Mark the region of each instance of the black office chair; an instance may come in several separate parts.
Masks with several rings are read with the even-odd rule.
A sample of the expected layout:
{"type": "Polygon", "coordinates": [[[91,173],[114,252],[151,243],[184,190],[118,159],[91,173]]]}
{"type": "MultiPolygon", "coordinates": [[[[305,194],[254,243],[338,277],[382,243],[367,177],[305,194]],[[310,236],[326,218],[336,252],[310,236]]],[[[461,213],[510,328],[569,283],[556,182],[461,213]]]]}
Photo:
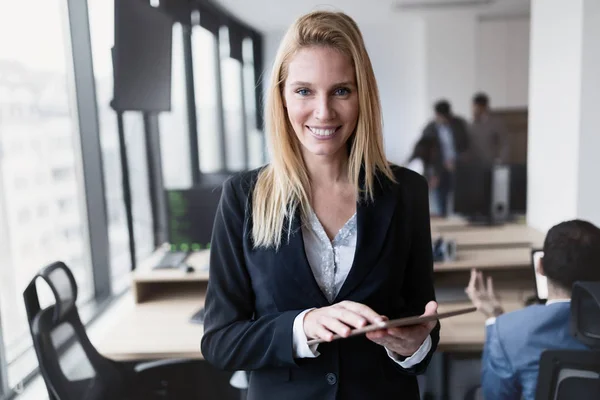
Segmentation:
{"type": "Polygon", "coordinates": [[[100,400],[201,399],[239,399],[239,392],[228,386],[228,374],[221,376],[219,371],[212,371],[210,366],[201,360],[163,360],[137,364],[116,362],[108,359],[99,354],[90,342],[81,321],[76,307],[77,287],[73,274],[63,262],[56,262],[42,269],[32,280],[24,292],[24,297],[28,319],[41,374],[45,382],[50,400],[100,400]],[[56,300],[54,305],[41,309],[36,285],[38,278],[43,279],[49,286],[56,300]],[[72,358],[78,359],[75,365],[68,365],[72,358]],[[72,356],[74,349],[78,355],[72,356]],[[68,347],[69,353],[63,350],[68,347]]]}
{"type": "Polygon", "coordinates": [[[542,353],[536,391],[536,400],[545,400],[549,399],[560,400],[572,399],[583,400],[596,400],[600,398],[600,282],[576,282],[573,287],[571,303],[571,333],[579,340],[591,348],[589,351],[583,350],[574,351],[570,350],[549,350],[542,353]]]}

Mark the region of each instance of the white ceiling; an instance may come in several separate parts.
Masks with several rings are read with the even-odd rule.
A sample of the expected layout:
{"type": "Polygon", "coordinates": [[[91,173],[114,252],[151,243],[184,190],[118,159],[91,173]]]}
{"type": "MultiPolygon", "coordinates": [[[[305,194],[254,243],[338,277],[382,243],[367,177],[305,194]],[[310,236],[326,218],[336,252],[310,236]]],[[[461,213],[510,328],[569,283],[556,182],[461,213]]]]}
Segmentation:
{"type": "Polygon", "coordinates": [[[530,0],[212,0],[221,5],[243,21],[263,32],[283,30],[287,28],[298,16],[316,9],[327,9],[344,11],[355,19],[360,24],[369,24],[392,23],[403,14],[417,14],[455,12],[472,12],[485,17],[523,16],[529,14],[530,0]],[[420,10],[402,10],[398,5],[402,3],[417,4],[423,6],[420,10]],[[446,7],[428,7],[431,3],[446,4],[446,7]],[[482,5],[470,5],[456,6],[457,3],[478,3],[482,5]]]}

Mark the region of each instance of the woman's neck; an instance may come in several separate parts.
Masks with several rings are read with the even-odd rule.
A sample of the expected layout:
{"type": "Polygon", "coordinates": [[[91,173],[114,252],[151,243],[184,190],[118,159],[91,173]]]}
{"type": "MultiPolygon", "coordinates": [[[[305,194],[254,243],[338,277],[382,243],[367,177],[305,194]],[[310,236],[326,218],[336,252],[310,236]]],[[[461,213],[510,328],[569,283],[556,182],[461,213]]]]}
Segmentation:
{"type": "Polygon", "coordinates": [[[331,185],[335,185],[348,182],[348,159],[346,155],[342,153],[343,154],[328,156],[320,156],[312,154],[305,154],[304,159],[309,177],[313,185],[320,186],[331,185]]]}

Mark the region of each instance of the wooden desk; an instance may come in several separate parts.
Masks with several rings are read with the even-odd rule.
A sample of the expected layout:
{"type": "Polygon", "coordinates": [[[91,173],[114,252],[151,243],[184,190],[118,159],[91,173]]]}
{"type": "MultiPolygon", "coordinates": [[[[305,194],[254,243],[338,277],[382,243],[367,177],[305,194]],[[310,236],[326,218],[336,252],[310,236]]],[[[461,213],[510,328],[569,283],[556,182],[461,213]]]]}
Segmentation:
{"type": "MultiPolygon", "coordinates": [[[[440,341],[438,345],[438,351],[447,352],[462,352],[481,351],[485,340],[485,325],[486,317],[478,312],[468,314],[446,319],[441,322],[440,341]]],[[[500,290],[498,294],[502,299],[502,304],[506,312],[514,311],[523,308],[526,299],[530,292],[517,290],[500,290]]],[[[439,312],[446,312],[461,308],[473,306],[469,303],[449,303],[449,304],[439,304],[439,312]]]]}
{"type": "Polygon", "coordinates": [[[500,226],[492,226],[470,227],[467,229],[448,231],[432,231],[432,237],[435,238],[440,236],[447,240],[452,240],[456,242],[458,250],[468,250],[486,248],[516,248],[520,247],[525,248],[540,247],[543,245],[544,235],[540,232],[526,225],[518,224],[508,224],[500,226]]]}
{"type": "Polygon", "coordinates": [[[162,246],[151,255],[148,259],[144,260],[132,274],[132,286],[135,302],[140,303],[151,300],[155,296],[160,296],[165,293],[176,292],[178,287],[181,288],[188,287],[193,288],[208,281],[209,273],[208,269],[210,252],[206,250],[191,253],[186,260],[186,264],[194,268],[194,272],[186,272],[185,270],[177,268],[159,269],[153,269],[160,259],[168,250],[168,246],[162,246]]]}
{"type": "Polygon", "coordinates": [[[454,216],[446,218],[434,217],[431,218],[431,231],[442,232],[451,231],[461,229],[468,229],[469,225],[468,221],[463,218],[454,216]]]}
{"type": "Polygon", "coordinates": [[[203,332],[203,325],[189,323],[190,317],[204,305],[204,286],[195,291],[188,290],[177,293],[155,298],[151,301],[135,304],[133,295],[125,295],[115,307],[120,314],[115,323],[110,335],[105,335],[103,339],[94,344],[99,352],[109,358],[120,361],[147,360],[181,358],[194,358],[201,359],[200,342],[203,332]]]}
{"type": "MultiPolygon", "coordinates": [[[[95,344],[100,353],[115,360],[144,360],[178,358],[201,358],[200,343],[203,332],[203,326],[189,322],[191,316],[203,306],[208,271],[202,267],[208,264],[208,251],[192,255],[186,262],[197,269],[190,274],[180,270],[151,270],[166,249],[162,248],[157,251],[137,268],[133,276],[133,292],[123,297],[115,308],[119,315],[110,334],[95,344]]],[[[468,282],[468,270],[475,267],[496,273],[500,279],[496,287],[507,311],[521,308],[527,295],[531,294],[533,276],[527,275],[530,261],[530,247],[512,248],[478,248],[459,251],[458,260],[450,263],[436,263],[434,267],[436,274],[436,285],[466,286],[468,282]]],[[[443,321],[439,351],[481,351],[485,334],[485,319],[479,312],[449,319],[443,321]]],[[[471,234],[467,231],[459,231],[466,243],[483,243],[504,238],[511,232],[518,231],[528,236],[528,228],[505,227],[477,228],[492,233],[477,239],[477,233],[471,234]]],[[[440,304],[440,312],[471,305],[466,303],[440,304]]]]}
{"type": "Polygon", "coordinates": [[[515,269],[526,269],[530,268],[531,258],[531,250],[527,247],[522,248],[497,248],[485,249],[463,250],[458,250],[456,260],[447,262],[440,262],[434,263],[434,272],[445,272],[469,270],[475,268],[482,270],[515,269]]]}
{"type": "MultiPolygon", "coordinates": [[[[118,305],[121,315],[116,323],[111,335],[106,335],[104,339],[95,344],[99,352],[105,356],[115,360],[124,361],[181,358],[194,358],[201,359],[200,342],[203,332],[203,327],[189,322],[190,317],[200,308],[204,301],[203,292],[201,290],[194,292],[184,292],[174,296],[159,298],[139,304],[134,304],[132,296],[125,296],[118,305]]],[[[478,312],[443,320],[439,347],[439,351],[481,351],[485,340],[485,317],[478,312]]],[[[522,308],[525,300],[529,292],[517,290],[500,290],[499,295],[506,310],[510,311],[522,308]]],[[[439,311],[443,312],[471,306],[470,303],[448,303],[439,305],[439,311]]]]}

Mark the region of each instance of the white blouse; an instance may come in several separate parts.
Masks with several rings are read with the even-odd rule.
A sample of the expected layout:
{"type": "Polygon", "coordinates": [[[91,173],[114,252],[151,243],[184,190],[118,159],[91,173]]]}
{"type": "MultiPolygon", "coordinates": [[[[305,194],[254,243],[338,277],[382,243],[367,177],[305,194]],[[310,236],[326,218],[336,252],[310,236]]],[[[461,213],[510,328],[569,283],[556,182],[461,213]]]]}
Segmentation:
{"type": "MultiPolygon", "coordinates": [[[[306,256],[316,281],[329,302],[333,303],[349,273],[354,259],[357,237],[357,217],[356,213],[350,218],[331,241],[315,213],[311,210],[307,221],[302,224],[302,231],[306,256]]],[[[293,350],[296,358],[313,358],[319,356],[317,349],[318,345],[308,346],[303,324],[304,316],[310,309],[302,312],[295,318],[293,328],[293,350]]],[[[402,367],[407,369],[421,362],[426,356],[431,348],[431,339],[429,336],[417,351],[411,356],[399,362],[396,354],[386,348],[388,355],[402,367]]]]}

